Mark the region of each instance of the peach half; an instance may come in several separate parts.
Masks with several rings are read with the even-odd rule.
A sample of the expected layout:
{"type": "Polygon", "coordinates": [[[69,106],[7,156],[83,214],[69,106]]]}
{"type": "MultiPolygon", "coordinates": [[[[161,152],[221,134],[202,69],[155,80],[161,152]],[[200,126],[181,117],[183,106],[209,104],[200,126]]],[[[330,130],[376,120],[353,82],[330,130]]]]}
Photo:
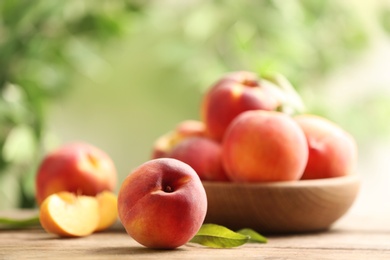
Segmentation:
{"type": "Polygon", "coordinates": [[[96,196],[99,206],[99,215],[100,217],[98,225],[95,231],[101,231],[107,229],[112,226],[116,222],[118,218],[117,203],[117,197],[114,193],[107,191],[103,191],[96,196]]]}
{"type": "Polygon", "coordinates": [[[61,237],[80,237],[92,234],[96,229],[99,223],[100,218],[99,213],[99,204],[95,197],[87,196],[76,196],[75,194],[67,192],[62,192],[53,194],[46,198],[41,205],[39,214],[40,222],[45,231],[49,233],[55,234],[61,237]]]}
{"type": "Polygon", "coordinates": [[[50,195],[44,200],[40,207],[40,212],[39,216],[42,227],[49,233],[55,234],[61,237],[80,237],[89,235],[97,231],[101,231],[107,229],[115,223],[118,217],[117,208],[117,198],[115,194],[111,192],[105,191],[95,196],[74,195],[74,193],[66,192],[61,192],[50,195]]]}

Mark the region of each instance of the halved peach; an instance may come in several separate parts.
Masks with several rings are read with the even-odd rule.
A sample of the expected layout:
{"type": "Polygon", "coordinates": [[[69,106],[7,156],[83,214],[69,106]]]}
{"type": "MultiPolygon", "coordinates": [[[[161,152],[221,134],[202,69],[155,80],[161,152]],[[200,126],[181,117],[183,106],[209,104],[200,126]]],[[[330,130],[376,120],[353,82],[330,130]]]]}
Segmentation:
{"type": "Polygon", "coordinates": [[[103,191],[96,196],[99,206],[99,213],[100,219],[97,227],[95,231],[100,231],[104,230],[108,228],[114,224],[118,218],[117,201],[117,197],[114,193],[107,191],[103,191]]]}
{"type": "Polygon", "coordinates": [[[72,193],[66,192],[60,192],[51,195],[45,199],[41,205],[39,217],[41,225],[48,233],[52,233],[62,237],[78,237],[90,235],[95,231],[98,226],[100,219],[98,200],[94,197],[90,196],[78,196],[72,193]]]}

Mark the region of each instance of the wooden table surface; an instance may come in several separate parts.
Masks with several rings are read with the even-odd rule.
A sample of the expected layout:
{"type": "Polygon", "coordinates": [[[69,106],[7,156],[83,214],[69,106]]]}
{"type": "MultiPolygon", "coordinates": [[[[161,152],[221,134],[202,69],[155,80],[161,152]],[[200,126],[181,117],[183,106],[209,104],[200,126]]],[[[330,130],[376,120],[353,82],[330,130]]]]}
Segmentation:
{"type": "MultiPolygon", "coordinates": [[[[389,201],[390,195],[390,176],[386,169],[381,175],[373,173],[364,175],[361,190],[352,208],[328,230],[320,233],[267,236],[268,244],[247,244],[240,247],[229,249],[213,249],[194,244],[187,244],[175,250],[151,250],[142,246],[127,235],[119,222],[110,230],[93,234],[87,237],[74,239],[61,239],[47,233],[39,227],[20,230],[8,230],[0,229],[0,259],[14,260],[33,259],[160,259],[303,259],[309,260],[314,259],[362,259],[367,260],[390,259],[390,205],[389,201]]],[[[26,217],[37,212],[15,210],[0,211],[0,217],[26,217]]]]}
{"type": "MultiPolygon", "coordinates": [[[[390,259],[390,215],[386,214],[370,215],[360,215],[355,212],[349,212],[332,226],[330,230],[321,233],[274,236],[268,236],[268,244],[247,244],[240,247],[229,249],[213,249],[194,244],[188,244],[174,250],[150,250],[140,245],[127,235],[122,227],[118,224],[109,230],[86,237],[74,239],[61,239],[47,233],[39,227],[20,230],[0,230],[0,259],[128,259],[231,259],[235,258],[244,259],[356,259],[390,259]]],[[[11,216],[20,216],[32,213],[24,211],[12,211],[11,216]]],[[[0,212],[4,216],[7,212],[0,212]]]]}

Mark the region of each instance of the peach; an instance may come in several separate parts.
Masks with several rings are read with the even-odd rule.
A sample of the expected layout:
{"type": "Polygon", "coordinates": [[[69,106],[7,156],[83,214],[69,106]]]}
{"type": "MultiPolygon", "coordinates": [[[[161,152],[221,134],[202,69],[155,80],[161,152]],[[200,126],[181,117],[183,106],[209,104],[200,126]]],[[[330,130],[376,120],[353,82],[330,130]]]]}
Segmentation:
{"type": "Polygon", "coordinates": [[[209,138],[205,137],[198,137],[190,137],[183,140],[174,147],[172,149],[167,155],[167,157],[174,158],[184,162],[191,166],[195,170],[199,176],[201,180],[216,181],[228,181],[228,179],[224,169],[222,165],[221,154],[221,144],[209,138]]]}
{"type": "Polygon", "coordinates": [[[261,109],[264,110],[276,110],[281,104],[280,96],[276,92],[277,87],[263,79],[259,79],[255,73],[244,71],[239,71],[226,74],[222,78],[209,88],[203,98],[201,106],[201,117],[206,127],[206,134],[217,141],[221,141],[226,130],[229,125],[234,118],[244,111],[261,109]]]}
{"type": "Polygon", "coordinates": [[[115,189],[117,178],[116,170],[113,162],[109,156],[101,150],[87,143],[72,143],[63,146],[47,154],[43,159],[38,169],[35,182],[36,190],[36,200],[39,206],[45,198],[50,195],[62,191],[68,191],[78,194],[94,196],[105,190],[112,191],[115,189]]]}
{"type": "Polygon", "coordinates": [[[308,159],[308,148],[305,136],[302,130],[293,118],[281,112],[258,110],[244,112],[234,119],[228,129],[223,140],[222,149],[222,161],[228,176],[232,181],[241,182],[257,182],[288,181],[297,180],[301,178],[308,159]]]}
{"type": "Polygon", "coordinates": [[[297,123],[299,124],[306,136],[309,148],[309,155],[308,162],[303,175],[301,179],[312,179],[336,177],[350,174],[354,172],[354,169],[357,162],[357,145],[355,140],[351,135],[336,124],[325,118],[314,115],[305,114],[294,117],[297,123]]]}
{"type": "Polygon", "coordinates": [[[199,177],[195,171],[187,164],[178,160],[170,158],[151,159],[136,168],[126,177],[121,186],[118,196],[118,210],[119,218],[121,222],[130,236],[141,244],[150,248],[171,249],[176,248],[188,242],[199,230],[204,220],[207,209],[207,200],[205,190],[199,177]]]}
{"type": "Polygon", "coordinates": [[[203,136],[205,131],[205,127],[203,122],[196,120],[184,120],[175,126],[173,130],[157,138],[153,146],[152,154],[151,158],[153,159],[165,157],[168,152],[178,143],[182,140],[188,137],[195,136],[203,136]]]}
{"type": "Polygon", "coordinates": [[[102,231],[110,227],[116,222],[118,218],[117,203],[117,196],[113,193],[108,191],[104,191],[98,194],[97,194],[96,198],[98,202],[99,208],[99,215],[100,217],[98,225],[95,230],[96,231],[102,231]]]}
{"type": "Polygon", "coordinates": [[[40,207],[39,217],[42,228],[49,233],[55,234],[61,237],[80,237],[89,235],[93,233],[98,225],[100,217],[99,214],[99,206],[96,198],[89,196],[76,196],[75,194],[67,192],[60,192],[49,196],[44,200],[40,207]]]}

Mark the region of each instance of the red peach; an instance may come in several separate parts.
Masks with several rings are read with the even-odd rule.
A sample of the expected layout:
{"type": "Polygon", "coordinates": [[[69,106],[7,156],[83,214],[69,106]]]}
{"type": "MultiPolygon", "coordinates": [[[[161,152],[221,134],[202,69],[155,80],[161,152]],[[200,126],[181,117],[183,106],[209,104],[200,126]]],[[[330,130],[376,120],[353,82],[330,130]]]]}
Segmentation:
{"type": "Polygon", "coordinates": [[[302,130],[296,122],[289,116],[283,113],[274,111],[255,110],[244,112],[234,119],[229,127],[223,140],[222,149],[222,161],[228,176],[232,181],[243,182],[260,182],[283,181],[297,180],[301,178],[308,159],[308,149],[306,139],[302,130]]]}
{"type": "Polygon", "coordinates": [[[190,165],[197,173],[202,180],[217,181],[228,181],[228,179],[224,169],[222,165],[221,156],[221,144],[209,138],[205,137],[190,137],[183,140],[174,147],[172,149],[167,155],[167,157],[174,158],[184,162],[190,165]]]}
{"type": "Polygon", "coordinates": [[[205,190],[199,177],[195,171],[187,164],[178,160],[170,158],[161,158],[148,161],[138,167],[126,177],[121,186],[118,197],[118,211],[119,217],[128,234],[134,239],[143,245],[150,248],[171,249],[181,246],[188,242],[199,230],[205,218],[207,207],[207,199],[205,190]]]}
{"type": "Polygon", "coordinates": [[[276,87],[270,87],[271,83],[258,78],[256,74],[244,71],[239,71],[225,75],[211,87],[204,95],[201,106],[201,116],[206,128],[206,132],[208,136],[218,141],[221,141],[226,130],[231,121],[242,112],[250,110],[256,110],[260,109],[265,110],[276,110],[281,104],[278,96],[275,93],[276,87]]]}
{"type": "Polygon", "coordinates": [[[354,138],[351,135],[336,124],[325,118],[319,116],[304,114],[295,117],[296,122],[299,124],[306,136],[309,148],[309,156],[307,166],[301,179],[313,179],[335,177],[347,175],[353,173],[357,159],[357,145],[354,138]]]}
{"type": "Polygon", "coordinates": [[[77,142],[62,146],[56,150],[49,153],[44,157],[38,169],[35,182],[36,190],[36,200],[39,206],[46,197],[57,192],[66,191],[74,193],[78,195],[85,195],[94,196],[103,191],[114,191],[117,179],[117,173],[113,162],[107,154],[98,148],[86,143],[77,142]]]}
{"type": "Polygon", "coordinates": [[[165,157],[174,146],[182,140],[188,137],[195,136],[203,136],[205,131],[205,127],[203,122],[196,120],[185,120],[176,125],[176,126],[173,130],[159,137],[154,143],[151,158],[153,159],[165,157]]]}

